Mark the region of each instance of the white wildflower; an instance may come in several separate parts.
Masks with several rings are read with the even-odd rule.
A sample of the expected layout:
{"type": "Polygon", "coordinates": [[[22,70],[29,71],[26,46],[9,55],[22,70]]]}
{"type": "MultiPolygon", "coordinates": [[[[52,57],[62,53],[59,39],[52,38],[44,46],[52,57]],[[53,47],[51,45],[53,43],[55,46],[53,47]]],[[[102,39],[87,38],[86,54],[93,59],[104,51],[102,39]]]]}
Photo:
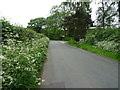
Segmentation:
{"type": "Polygon", "coordinates": [[[0,55],[0,59],[7,59],[2,55],[0,55]]]}
{"type": "Polygon", "coordinates": [[[28,70],[30,69],[26,67],[26,68],[23,69],[28,70]]]}
{"type": "Polygon", "coordinates": [[[42,82],[45,82],[45,80],[42,80],[42,82]]]}
{"type": "Polygon", "coordinates": [[[33,64],[35,61],[35,59],[33,59],[32,62],[33,64]]]}
{"type": "Polygon", "coordinates": [[[14,79],[10,76],[8,76],[8,79],[12,80],[14,79]]]}
{"type": "Polygon", "coordinates": [[[41,78],[38,78],[38,80],[41,80],[41,78]]]}
{"type": "Polygon", "coordinates": [[[39,82],[38,85],[41,85],[41,82],[39,82]]]}
{"type": "Polygon", "coordinates": [[[19,35],[17,34],[14,36],[19,37],[19,35]]]}

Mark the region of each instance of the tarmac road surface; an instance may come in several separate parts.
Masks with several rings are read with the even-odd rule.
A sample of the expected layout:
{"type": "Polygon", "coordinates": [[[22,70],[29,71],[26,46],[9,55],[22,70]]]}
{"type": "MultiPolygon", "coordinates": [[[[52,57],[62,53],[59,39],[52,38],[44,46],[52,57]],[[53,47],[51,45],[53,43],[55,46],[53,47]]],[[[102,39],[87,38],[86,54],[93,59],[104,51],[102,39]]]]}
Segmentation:
{"type": "Polygon", "coordinates": [[[61,41],[50,41],[48,51],[48,58],[45,62],[43,71],[42,78],[43,79],[46,81],[42,83],[42,88],[118,88],[118,62],[114,61],[109,59],[92,53],[75,47],[65,44],[65,42],[61,41]]]}

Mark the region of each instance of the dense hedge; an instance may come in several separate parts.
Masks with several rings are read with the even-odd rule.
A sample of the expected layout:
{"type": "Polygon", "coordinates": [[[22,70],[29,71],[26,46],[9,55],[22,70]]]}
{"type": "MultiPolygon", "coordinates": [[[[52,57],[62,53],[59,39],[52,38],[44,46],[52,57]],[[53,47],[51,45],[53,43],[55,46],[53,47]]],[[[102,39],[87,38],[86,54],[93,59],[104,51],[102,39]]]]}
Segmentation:
{"type": "Polygon", "coordinates": [[[118,28],[113,28],[113,29],[99,30],[88,30],[87,34],[85,39],[81,41],[87,44],[94,45],[102,49],[114,52],[117,52],[115,53],[119,52],[120,47],[119,49],[120,35],[119,37],[120,33],[120,29],[118,28]]]}
{"type": "Polygon", "coordinates": [[[114,29],[99,30],[88,30],[88,31],[85,38],[84,39],[80,39],[80,41],[78,42],[74,40],[69,40],[67,43],[70,45],[78,47],[92,52],[105,56],[109,57],[118,61],[120,61],[120,43],[119,45],[120,41],[120,29],[118,28],[112,28],[114,29]]]}
{"type": "Polygon", "coordinates": [[[95,41],[110,41],[115,40],[113,41],[118,42],[120,39],[119,34],[120,36],[120,29],[118,28],[113,28],[113,29],[99,30],[88,30],[86,37],[86,40],[89,44],[89,41],[92,42],[94,45],[95,41]],[[93,41],[91,41],[91,40],[92,40],[93,41]]]}
{"type": "Polygon", "coordinates": [[[2,60],[2,86],[4,90],[10,88],[36,88],[36,86],[40,85],[41,79],[39,75],[39,73],[42,67],[42,63],[46,56],[48,44],[49,39],[43,35],[37,33],[32,30],[16,26],[10,25],[10,23],[4,20],[1,20],[2,24],[2,31],[3,40],[0,48],[2,49],[2,54],[0,57],[2,60]]]}

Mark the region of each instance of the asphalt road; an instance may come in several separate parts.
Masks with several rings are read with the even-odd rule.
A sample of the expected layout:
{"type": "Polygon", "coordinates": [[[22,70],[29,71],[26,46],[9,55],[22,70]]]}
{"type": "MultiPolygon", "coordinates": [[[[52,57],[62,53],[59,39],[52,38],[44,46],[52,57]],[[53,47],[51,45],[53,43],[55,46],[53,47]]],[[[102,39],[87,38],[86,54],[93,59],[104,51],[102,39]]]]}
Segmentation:
{"type": "Polygon", "coordinates": [[[118,62],[116,62],[107,58],[97,55],[75,47],[67,45],[64,42],[60,41],[50,41],[49,47],[48,50],[48,58],[45,63],[44,66],[42,77],[42,78],[46,81],[42,83],[42,87],[45,88],[118,88],[118,62]]]}

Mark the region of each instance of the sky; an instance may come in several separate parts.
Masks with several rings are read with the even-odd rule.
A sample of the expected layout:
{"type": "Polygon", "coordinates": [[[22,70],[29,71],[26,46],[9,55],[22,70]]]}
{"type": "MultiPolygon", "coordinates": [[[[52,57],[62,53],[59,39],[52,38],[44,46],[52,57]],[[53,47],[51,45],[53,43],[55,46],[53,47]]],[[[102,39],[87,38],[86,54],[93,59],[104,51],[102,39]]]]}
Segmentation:
{"type": "MultiPolygon", "coordinates": [[[[58,5],[62,2],[67,0],[0,0],[0,17],[4,17],[12,23],[15,24],[15,23],[19,25],[23,25],[21,26],[26,27],[28,22],[31,20],[29,19],[33,19],[38,17],[42,17],[47,18],[45,17],[49,16],[49,13],[52,7],[52,6],[57,5],[58,5]]],[[[95,7],[93,8],[92,19],[95,20],[95,13],[96,9],[95,7]]],[[[91,6],[94,6],[94,2],[93,5],[91,6]]]]}

